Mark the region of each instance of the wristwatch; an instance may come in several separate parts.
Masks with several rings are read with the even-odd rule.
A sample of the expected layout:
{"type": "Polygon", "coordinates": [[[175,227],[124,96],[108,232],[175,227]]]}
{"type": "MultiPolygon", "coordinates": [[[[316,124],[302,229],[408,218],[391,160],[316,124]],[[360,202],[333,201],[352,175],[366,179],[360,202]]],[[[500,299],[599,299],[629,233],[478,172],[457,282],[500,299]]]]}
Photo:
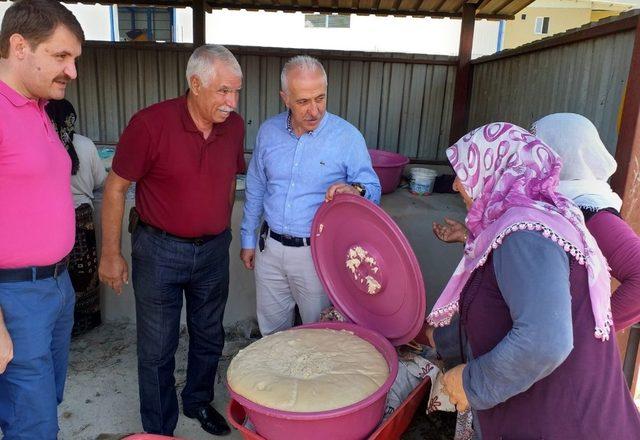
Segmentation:
{"type": "Polygon", "coordinates": [[[366,190],[364,186],[360,183],[351,183],[351,186],[356,189],[359,193],[359,195],[364,197],[366,193],[366,190]]]}

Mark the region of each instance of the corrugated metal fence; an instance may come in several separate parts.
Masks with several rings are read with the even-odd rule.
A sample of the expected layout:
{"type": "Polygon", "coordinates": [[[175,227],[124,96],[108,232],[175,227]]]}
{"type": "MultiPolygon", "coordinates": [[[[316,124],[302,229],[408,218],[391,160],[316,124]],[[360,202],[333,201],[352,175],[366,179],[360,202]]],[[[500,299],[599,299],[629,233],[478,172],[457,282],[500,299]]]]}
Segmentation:
{"type": "MultiPolygon", "coordinates": [[[[442,160],[448,139],[455,77],[455,58],[417,55],[375,54],[356,52],[304,51],[322,60],[328,75],[328,110],[343,117],[360,129],[369,147],[399,152],[408,156],[428,160],[442,160]]],[[[68,89],[67,98],[75,104],[79,115],[79,131],[91,138],[98,144],[115,144],[131,116],[138,110],[156,102],[177,96],[186,90],[185,69],[191,50],[190,46],[137,44],[109,44],[87,43],[78,64],[79,77],[68,89]]],[[[245,145],[248,152],[252,150],[260,123],[284,109],[279,97],[279,78],[282,65],[289,57],[302,53],[281,49],[229,47],[239,59],[244,75],[244,82],[238,111],[244,116],[247,132],[245,145]]]]}
{"type": "MultiPolygon", "coordinates": [[[[607,148],[613,153],[616,148],[619,113],[628,75],[635,34],[634,30],[621,31],[556,46],[545,48],[553,38],[566,38],[572,35],[556,37],[524,47],[515,55],[510,51],[475,61],[469,125],[470,129],[492,121],[510,121],[527,128],[540,117],[554,112],[572,112],[584,115],[596,125],[607,148]]],[[[574,37],[581,32],[591,32],[600,24],[588,26],[582,30],[572,32],[574,37]]]]}

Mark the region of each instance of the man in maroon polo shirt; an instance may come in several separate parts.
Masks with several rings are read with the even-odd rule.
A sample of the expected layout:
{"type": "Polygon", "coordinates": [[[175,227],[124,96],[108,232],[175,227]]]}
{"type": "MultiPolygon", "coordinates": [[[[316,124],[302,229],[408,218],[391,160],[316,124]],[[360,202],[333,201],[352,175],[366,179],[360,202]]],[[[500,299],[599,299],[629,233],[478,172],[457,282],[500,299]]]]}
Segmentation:
{"type": "Polygon", "coordinates": [[[150,106],[134,115],[120,138],[112,168],[105,186],[102,220],[103,244],[99,271],[101,279],[119,293],[128,278],[127,265],[121,253],[120,243],[125,194],[131,183],[136,181],[136,207],[140,219],[132,235],[132,277],[136,303],[138,367],[141,418],[145,432],[172,436],[178,419],[178,405],[173,374],[175,365],[174,357],[178,344],[183,291],[186,299],[189,346],[186,386],[181,394],[185,416],[199,420],[204,430],[217,436],[230,433],[224,418],[212,406],[215,374],[224,343],[222,320],[228,292],[229,274],[230,217],[235,193],[235,175],[245,169],[243,152],[244,126],[242,119],[235,111],[242,82],[241,68],[235,58],[224,46],[206,45],[196,49],[188,61],[186,75],[190,88],[187,95],[150,106]]]}

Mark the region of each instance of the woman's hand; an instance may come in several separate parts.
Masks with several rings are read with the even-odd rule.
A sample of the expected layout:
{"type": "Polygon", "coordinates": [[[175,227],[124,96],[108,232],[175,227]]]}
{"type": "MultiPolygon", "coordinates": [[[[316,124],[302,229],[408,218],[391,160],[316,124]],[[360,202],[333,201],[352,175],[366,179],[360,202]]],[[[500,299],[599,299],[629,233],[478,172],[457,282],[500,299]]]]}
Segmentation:
{"type": "Polygon", "coordinates": [[[465,411],[470,407],[463,386],[463,378],[462,374],[466,364],[461,364],[448,371],[444,374],[443,381],[444,388],[449,397],[450,402],[455,406],[457,411],[461,412],[465,411]]]}
{"type": "Polygon", "coordinates": [[[445,217],[443,225],[436,222],[433,223],[432,227],[434,235],[443,242],[452,243],[458,242],[465,243],[468,237],[468,232],[466,226],[462,223],[445,217]]]}
{"type": "Polygon", "coordinates": [[[435,327],[434,327],[430,325],[426,327],[425,332],[425,337],[427,341],[429,346],[433,348],[436,348],[434,337],[434,333],[435,327]]]}

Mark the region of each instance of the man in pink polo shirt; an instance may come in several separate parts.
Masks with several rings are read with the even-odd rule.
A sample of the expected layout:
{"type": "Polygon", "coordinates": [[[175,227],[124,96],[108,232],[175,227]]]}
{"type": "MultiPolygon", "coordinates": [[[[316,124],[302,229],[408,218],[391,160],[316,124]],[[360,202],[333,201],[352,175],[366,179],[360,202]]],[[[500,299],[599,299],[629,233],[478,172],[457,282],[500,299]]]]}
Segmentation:
{"type": "Polygon", "coordinates": [[[5,440],[24,439],[57,439],[57,405],[62,399],[67,366],[70,336],[73,323],[74,293],[66,268],[66,257],[74,243],[74,212],[70,187],[70,158],[59,139],[44,110],[47,100],[64,98],[67,83],[76,77],[75,59],[80,55],[84,34],[73,14],[58,2],[47,0],[18,0],[5,12],[0,31],[0,238],[0,428],[5,440]]]}

